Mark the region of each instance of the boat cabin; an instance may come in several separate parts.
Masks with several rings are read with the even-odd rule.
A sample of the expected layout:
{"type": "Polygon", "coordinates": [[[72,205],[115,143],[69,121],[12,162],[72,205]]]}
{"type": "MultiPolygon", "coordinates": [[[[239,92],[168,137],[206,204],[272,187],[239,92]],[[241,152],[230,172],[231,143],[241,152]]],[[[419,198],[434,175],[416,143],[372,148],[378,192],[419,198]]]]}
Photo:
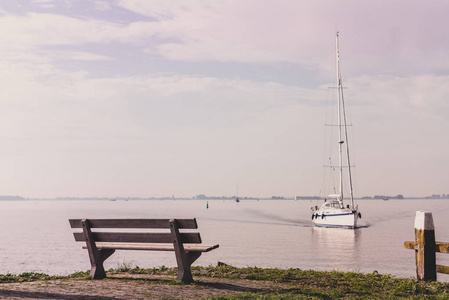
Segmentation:
{"type": "Polygon", "coordinates": [[[340,202],[337,200],[330,200],[328,201],[327,201],[323,204],[322,209],[324,208],[325,209],[332,209],[332,208],[336,209],[340,209],[341,207],[340,202]]]}

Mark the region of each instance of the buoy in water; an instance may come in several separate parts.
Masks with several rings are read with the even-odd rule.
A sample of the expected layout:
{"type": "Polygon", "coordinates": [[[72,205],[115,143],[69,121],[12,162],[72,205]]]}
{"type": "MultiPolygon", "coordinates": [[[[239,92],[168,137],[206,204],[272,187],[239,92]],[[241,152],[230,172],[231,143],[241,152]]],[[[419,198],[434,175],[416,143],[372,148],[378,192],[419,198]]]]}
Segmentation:
{"type": "Polygon", "coordinates": [[[208,201],[207,202],[206,208],[208,209],[209,208],[208,201]]]}

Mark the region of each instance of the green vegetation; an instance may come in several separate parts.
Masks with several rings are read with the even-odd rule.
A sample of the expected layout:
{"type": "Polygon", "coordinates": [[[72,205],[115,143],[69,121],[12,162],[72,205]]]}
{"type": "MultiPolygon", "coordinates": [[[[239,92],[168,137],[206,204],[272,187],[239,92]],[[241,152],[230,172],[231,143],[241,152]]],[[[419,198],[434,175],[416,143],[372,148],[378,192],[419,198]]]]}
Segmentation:
{"type": "MultiPolygon", "coordinates": [[[[240,279],[271,282],[281,284],[281,287],[271,286],[257,293],[242,293],[237,295],[212,297],[208,299],[299,299],[308,298],[327,299],[342,298],[355,299],[372,298],[393,299],[397,298],[416,299],[449,299],[449,284],[440,282],[421,282],[412,278],[399,278],[389,275],[382,275],[375,271],[369,274],[365,274],[350,272],[341,272],[335,271],[325,272],[295,269],[268,269],[255,267],[239,268],[228,266],[192,267],[193,276],[198,279],[202,277],[215,278],[240,279]]],[[[163,266],[159,268],[143,269],[136,267],[132,268],[110,270],[107,272],[113,274],[124,272],[135,274],[167,275],[176,276],[177,272],[175,268],[168,268],[163,266]]]]}
{"type": "Polygon", "coordinates": [[[26,273],[17,274],[19,275],[9,273],[5,274],[0,274],[0,283],[25,282],[40,280],[48,280],[53,278],[56,276],[50,276],[46,274],[42,273],[28,272],[24,272],[26,273]]]}
{"type": "MultiPolygon", "coordinates": [[[[197,281],[189,286],[207,289],[213,286],[229,286],[229,282],[220,284],[220,279],[235,280],[241,280],[253,282],[257,288],[252,287],[229,295],[208,296],[204,299],[342,299],[395,299],[399,298],[406,299],[449,299],[449,283],[435,282],[421,282],[411,278],[396,278],[390,275],[382,275],[375,272],[368,274],[332,271],[328,272],[294,269],[267,269],[254,267],[240,268],[229,266],[211,267],[192,267],[192,274],[197,281]]],[[[52,276],[40,273],[29,272],[16,275],[10,274],[0,275],[0,283],[4,283],[59,279],[89,280],[89,272],[79,272],[66,276],[52,276]]],[[[168,268],[164,266],[157,268],[143,269],[124,264],[115,269],[108,270],[108,280],[116,280],[122,276],[136,276],[133,274],[161,275],[176,276],[177,272],[176,268],[168,268]]],[[[182,283],[170,280],[152,280],[152,284],[182,285],[182,283]]]]}
{"type": "Polygon", "coordinates": [[[53,275],[49,275],[44,273],[30,272],[26,272],[19,274],[14,274],[10,273],[4,274],[0,274],[0,283],[28,282],[42,280],[42,281],[47,280],[61,279],[80,278],[89,278],[89,271],[84,272],[80,271],[66,276],[53,275]]]}

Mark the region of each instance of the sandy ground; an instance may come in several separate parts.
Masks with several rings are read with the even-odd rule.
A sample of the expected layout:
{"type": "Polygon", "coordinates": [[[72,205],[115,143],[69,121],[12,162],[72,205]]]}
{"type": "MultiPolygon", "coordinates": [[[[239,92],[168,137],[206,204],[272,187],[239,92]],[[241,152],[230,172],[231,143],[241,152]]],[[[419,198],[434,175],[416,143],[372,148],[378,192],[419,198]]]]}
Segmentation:
{"type": "Polygon", "coordinates": [[[101,280],[72,279],[42,280],[32,282],[12,283],[0,283],[0,297],[3,299],[200,299],[212,296],[227,295],[246,292],[249,293],[259,293],[292,287],[271,282],[248,280],[236,280],[209,278],[195,278],[195,283],[191,284],[178,284],[174,283],[175,277],[169,276],[143,275],[117,275],[101,280]]]}

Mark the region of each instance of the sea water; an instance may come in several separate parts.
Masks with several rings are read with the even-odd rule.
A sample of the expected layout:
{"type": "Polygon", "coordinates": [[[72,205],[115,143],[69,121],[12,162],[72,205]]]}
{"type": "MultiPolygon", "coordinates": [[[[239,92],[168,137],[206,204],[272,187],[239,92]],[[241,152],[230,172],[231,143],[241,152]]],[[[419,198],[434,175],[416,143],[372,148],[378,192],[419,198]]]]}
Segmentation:
{"type": "MultiPolygon", "coordinates": [[[[201,256],[193,265],[216,265],[218,261],[239,267],[247,266],[307,269],[352,271],[366,273],[377,272],[402,277],[415,277],[415,252],[403,247],[404,241],[414,241],[414,219],[416,210],[432,211],[436,230],[436,240],[449,242],[449,200],[415,200],[357,200],[362,216],[358,229],[320,228],[314,227],[310,218],[310,207],[319,204],[315,201],[303,200],[242,200],[238,203],[230,200],[119,200],[115,201],[99,200],[53,201],[42,200],[34,201],[0,201],[0,273],[18,273],[31,271],[62,275],[90,269],[87,250],[82,249],[82,243],[75,242],[68,222],[69,218],[196,218],[204,244],[220,244],[219,248],[201,256]]],[[[118,251],[105,262],[106,269],[121,266],[138,266],[142,268],[165,266],[176,266],[175,254],[168,252],[137,251],[118,251]]],[[[437,254],[437,264],[449,266],[449,254],[437,254]]],[[[438,274],[439,281],[449,281],[449,275],[438,274]]]]}

